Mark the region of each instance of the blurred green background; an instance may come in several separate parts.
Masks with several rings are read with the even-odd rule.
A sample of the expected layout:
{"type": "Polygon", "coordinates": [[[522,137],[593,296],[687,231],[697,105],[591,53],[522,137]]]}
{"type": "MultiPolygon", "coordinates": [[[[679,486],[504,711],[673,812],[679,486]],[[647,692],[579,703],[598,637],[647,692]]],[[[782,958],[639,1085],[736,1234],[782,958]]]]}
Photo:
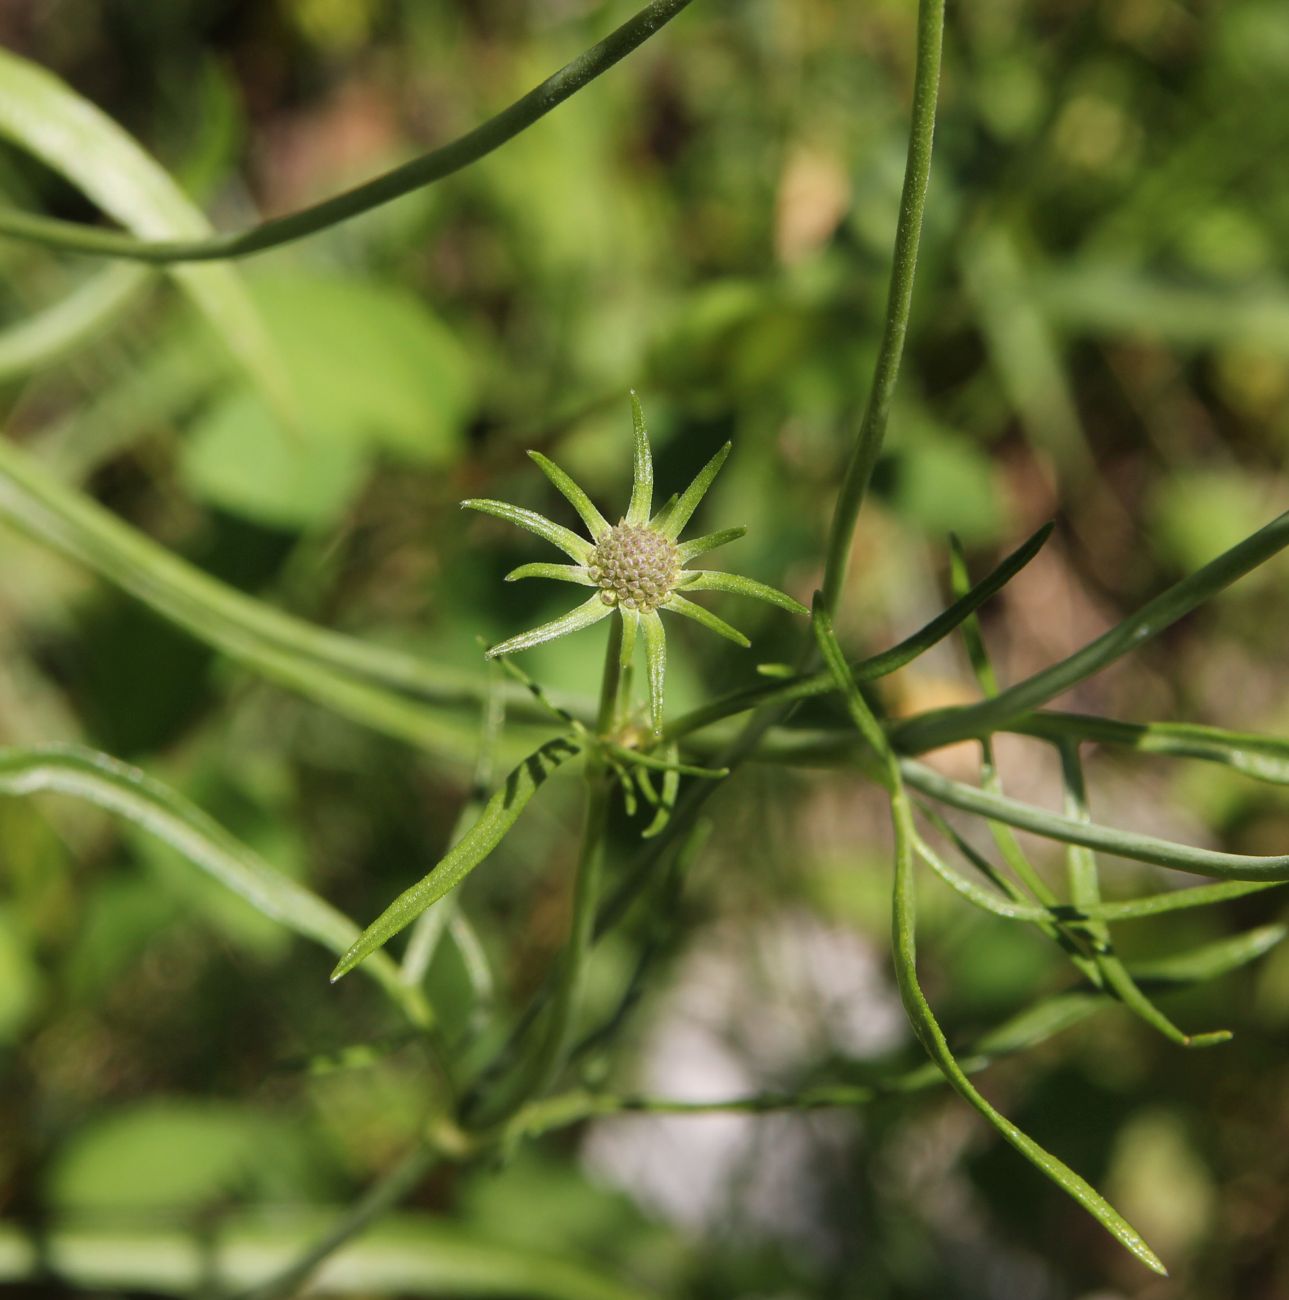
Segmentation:
{"type": "MultiPolygon", "coordinates": [[[[564,610],[562,591],[500,582],[540,545],[454,503],[485,495],[567,515],[522,451],[554,453],[607,511],[626,505],[630,386],[642,392],[663,484],[681,484],[726,437],[736,449],[699,522],[751,526],[730,564],[809,601],[847,438],[862,406],[881,319],[905,144],[916,13],[910,0],[700,0],[655,40],[517,140],[461,175],[325,234],[238,265],[304,407],[291,433],[170,280],[143,272],[97,336],[40,370],[0,369],[5,435],[163,544],[227,581],[308,619],[473,671],[490,641],[564,610]]],[[[1289,435],[1289,9],[1279,0],[996,0],[951,6],[937,148],[914,318],[892,431],[859,532],[841,631],[857,653],[908,633],[945,603],[946,533],[961,534],[978,569],[1049,517],[1056,537],[984,618],[1005,681],[1055,660],[1285,507],[1289,435]]],[[[1289,1294],[1289,951],[1165,1007],[1188,1028],[1232,1027],[1231,1046],[1184,1055],[1116,1009],[988,1075],[988,1091],[1011,1117],[1109,1193],[1173,1266],[1173,1280],[1153,1280],[951,1096],[936,1092],[853,1115],[604,1121],[522,1151],[510,1166],[436,1175],[410,1205],[487,1242],[539,1247],[649,1294],[683,1297],[1230,1297],[1269,1300],[1289,1294]]],[[[0,1218],[45,1221],[74,1211],[203,1224],[232,1207],[342,1205],[404,1150],[424,1115],[424,1059],[359,981],[327,988],[328,956],[291,939],[142,836],[64,800],[0,802],[0,1218]],[[366,1041],[380,1047],[357,1062],[328,1055],[366,1041]]],[[[4,0],[0,44],[54,71],[143,141],[224,230],[309,203],[469,129],[604,33],[630,10],[569,0],[166,0],[4,0]]],[[[181,789],[246,842],[364,922],[438,857],[468,790],[473,746],[438,764],[249,676],[87,574],[7,530],[0,534],[0,743],[77,740],[135,762],[181,789]]],[[[717,832],[692,876],[649,992],[603,1070],[622,1085],[706,1097],[865,1075],[891,1058],[917,1059],[889,974],[882,807],[851,776],[745,771],[716,801],[717,832]]],[[[1286,567],[1276,562],[1076,694],[1080,709],[1285,733],[1286,567]]],[[[464,891],[506,1009],[523,1003],[558,949],[573,858],[576,782],[558,781],[464,891]]],[[[1089,774],[1098,818],[1246,853],[1285,851],[1289,800],[1223,771],[1096,755],[1089,774]]],[[[1055,949],[928,887],[922,913],[924,981],[956,1040],[1069,982],[1055,949]]],[[[738,610],[751,653],[673,629],[668,706],[682,709],[793,653],[797,631],[781,613],[738,610]]],[[[0,323],[12,328],[102,268],[0,241],[0,323]]],[[[1126,955],[1159,955],[1277,917],[1277,893],[1124,929],[1126,955]]],[[[95,210],[53,172],[1,146],[0,195],[16,205],[91,221],[95,210]]],[[[972,697],[963,657],[946,645],[895,681],[888,702],[905,711],[972,697]]],[[[548,685],[584,691],[600,656],[600,629],[533,652],[524,665],[548,685]]],[[[1055,799],[1055,770],[1030,742],[1001,749],[1017,797],[1055,799]]],[[[473,1024],[468,980],[449,946],[430,972],[434,995],[463,1035],[473,1024]]],[[[627,931],[596,958],[606,1008],[649,935],[627,931]]],[[[1138,893],[1166,874],[1116,863],[1106,878],[1138,893]]],[[[12,1294],[59,1296],[66,1290],[24,1281],[12,1294]]]]}

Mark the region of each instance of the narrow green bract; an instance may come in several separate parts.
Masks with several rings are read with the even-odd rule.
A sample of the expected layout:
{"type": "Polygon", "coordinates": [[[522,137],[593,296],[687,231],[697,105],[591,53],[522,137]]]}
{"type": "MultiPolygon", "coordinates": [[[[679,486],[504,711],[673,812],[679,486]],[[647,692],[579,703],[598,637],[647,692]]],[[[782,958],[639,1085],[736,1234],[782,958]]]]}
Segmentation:
{"type": "Polygon", "coordinates": [[[633,486],[627,510],[617,525],[610,525],[571,477],[538,452],[528,453],[575,509],[591,534],[590,543],[534,511],[497,501],[471,498],[461,505],[512,522],[556,545],[577,562],[572,567],[530,563],[513,570],[506,578],[548,577],[597,587],[598,593],[566,615],[497,644],[486,652],[490,658],[522,651],[598,622],[617,609],[624,624],[623,665],[630,663],[637,626],[642,627],[647,658],[651,724],[656,735],[662,732],[666,647],[659,609],[683,615],[746,648],[750,643],[744,635],[713,614],[679,595],[681,590],[727,592],[756,598],[799,615],[809,612],[798,601],[768,585],[736,575],[684,568],[690,559],[743,535],[743,528],[727,529],[683,544],[678,537],[710,487],[730,450],[728,442],[712,457],[681,495],[671,498],[652,519],[653,463],[643,412],[637,395],[632,391],[633,439],[633,486]]]}

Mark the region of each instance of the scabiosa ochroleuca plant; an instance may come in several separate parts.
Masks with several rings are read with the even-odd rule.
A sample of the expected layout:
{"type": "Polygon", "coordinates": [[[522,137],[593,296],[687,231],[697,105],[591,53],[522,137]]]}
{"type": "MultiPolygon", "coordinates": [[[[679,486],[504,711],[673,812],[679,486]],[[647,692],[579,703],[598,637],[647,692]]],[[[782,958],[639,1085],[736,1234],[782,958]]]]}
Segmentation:
{"type": "Polygon", "coordinates": [[[563,616],[501,642],[486,652],[491,659],[521,651],[592,625],[618,611],[623,623],[622,664],[630,664],[638,630],[643,633],[648,669],[651,720],[655,733],[662,729],[666,644],[660,610],[681,614],[746,648],[749,638],[705,608],[687,599],[681,592],[718,591],[752,596],[803,616],[810,612],[795,599],[761,582],[725,572],[685,568],[692,559],[745,535],[745,527],[729,528],[684,542],[679,537],[713,482],[732,446],[728,442],[706,463],[683,493],[669,500],[652,518],[653,464],[642,408],[635,393],[631,392],[635,449],[632,493],[626,514],[612,526],[569,475],[538,451],[528,453],[580,516],[590,534],[590,541],[531,510],[495,500],[470,498],[461,505],[507,520],[529,530],[562,549],[574,564],[528,563],[507,574],[507,581],[540,576],[596,588],[595,594],[563,616]]]}

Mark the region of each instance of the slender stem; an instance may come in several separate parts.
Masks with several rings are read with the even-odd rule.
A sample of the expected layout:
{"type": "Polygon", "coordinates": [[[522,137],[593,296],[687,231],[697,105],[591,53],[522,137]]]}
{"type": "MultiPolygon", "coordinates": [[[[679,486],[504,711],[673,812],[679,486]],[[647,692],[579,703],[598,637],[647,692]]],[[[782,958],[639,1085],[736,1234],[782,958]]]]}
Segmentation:
{"type": "Polygon", "coordinates": [[[420,1144],[409,1152],[347,1209],[318,1241],[279,1273],[249,1290],[239,1293],[233,1300],[280,1300],[295,1295],[317,1267],[353,1238],[394,1207],[420,1183],[440,1158],[440,1152],[428,1144],[420,1144]]]}
{"type": "Polygon", "coordinates": [[[856,522],[885,434],[907,331],[930,168],[939,83],[945,0],[921,0],[918,17],[918,38],[910,138],[895,239],[888,303],[868,403],[846,468],[829,535],[823,583],[823,607],[830,615],[836,612],[845,579],[856,522]]]}
{"type": "Polygon", "coordinates": [[[266,222],[241,232],[194,240],[140,241],[122,232],[96,229],[81,224],[8,211],[0,213],[0,232],[49,247],[153,263],[173,263],[228,259],[256,253],[317,232],[375,208],[443,178],[479,160],[526,129],[637,48],[685,8],[692,0],[653,0],[614,31],[490,119],[455,140],[355,188],[310,207],[266,222]]]}
{"type": "MultiPolygon", "coordinates": [[[[602,755],[592,746],[586,756],[586,797],[569,936],[561,957],[547,1018],[529,1053],[509,1080],[503,1080],[495,1094],[482,1098],[477,1113],[469,1117],[474,1130],[502,1123],[527,1101],[548,1091],[567,1059],[576,1032],[585,968],[593,944],[610,795],[609,773],[602,755]]],[[[605,738],[617,732],[621,709],[623,620],[612,616],[605,657],[597,722],[597,733],[605,738]]]]}

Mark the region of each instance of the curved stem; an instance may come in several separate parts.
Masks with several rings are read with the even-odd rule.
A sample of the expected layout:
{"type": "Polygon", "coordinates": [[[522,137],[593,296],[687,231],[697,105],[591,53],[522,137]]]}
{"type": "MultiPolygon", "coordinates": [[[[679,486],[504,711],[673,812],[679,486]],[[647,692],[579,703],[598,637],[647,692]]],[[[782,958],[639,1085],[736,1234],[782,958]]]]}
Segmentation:
{"type": "Polygon", "coordinates": [[[846,575],[856,521],[884,439],[908,325],[929,175],[939,83],[945,0],[922,0],[919,6],[918,37],[911,130],[896,233],[888,304],[868,402],[848,461],[830,529],[823,582],[823,609],[835,614],[846,575]]]}
{"type": "Polygon", "coordinates": [[[513,138],[622,59],[688,6],[691,0],[653,0],[613,32],[490,119],[455,140],[355,188],[310,207],[265,222],[241,232],[193,240],[140,241],[122,232],[90,228],[81,224],[10,211],[0,212],[0,233],[59,249],[158,264],[228,259],[253,254],[316,233],[439,180],[475,162],[513,138]]]}

